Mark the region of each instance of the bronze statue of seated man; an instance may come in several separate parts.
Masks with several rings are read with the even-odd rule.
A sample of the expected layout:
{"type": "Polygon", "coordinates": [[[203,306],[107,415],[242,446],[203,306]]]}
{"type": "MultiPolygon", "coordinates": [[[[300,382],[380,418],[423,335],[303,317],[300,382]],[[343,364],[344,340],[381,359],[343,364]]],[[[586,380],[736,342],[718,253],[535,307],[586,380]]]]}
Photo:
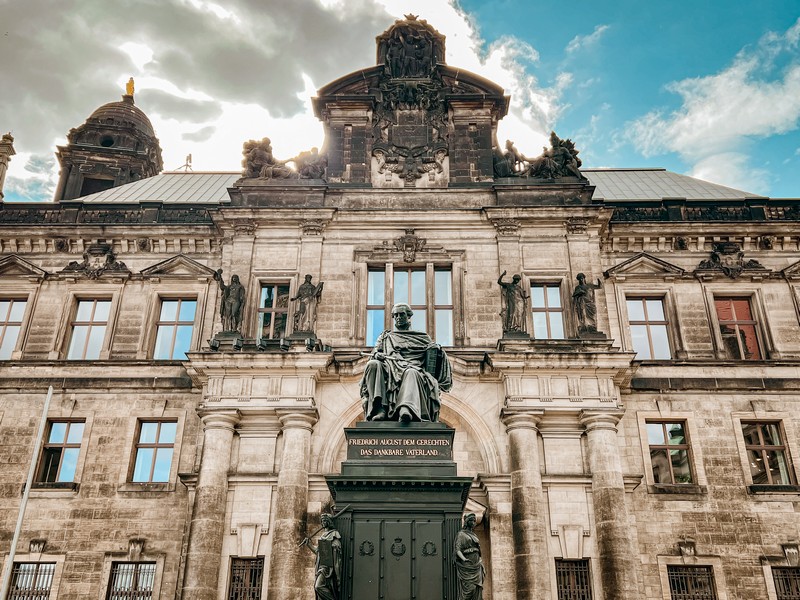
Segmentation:
{"type": "Polygon", "coordinates": [[[413,313],[409,305],[401,303],[395,305],[391,311],[396,329],[383,331],[378,338],[361,381],[360,390],[365,417],[369,421],[398,421],[407,423],[413,421],[438,421],[440,409],[440,391],[449,391],[452,384],[450,364],[443,350],[425,332],[411,331],[411,317],[413,313]]]}

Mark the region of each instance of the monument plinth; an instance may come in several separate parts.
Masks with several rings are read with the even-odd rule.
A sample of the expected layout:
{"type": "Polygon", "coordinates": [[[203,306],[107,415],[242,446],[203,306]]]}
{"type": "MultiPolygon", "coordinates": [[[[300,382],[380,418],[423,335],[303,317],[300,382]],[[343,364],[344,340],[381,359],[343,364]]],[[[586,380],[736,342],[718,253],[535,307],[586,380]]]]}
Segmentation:
{"type": "Polygon", "coordinates": [[[456,576],[454,566],[453,548],[472,481],[470,477],[458,477],[453,455],[454,430],[441,423],[421,422],[361,422],[345,430],[347,442],[347,459],[343,462],[341,475],[327,476],[326,481],[338,507],[351,507],[337,519],[337,528],[343,537],[342,599],[381,598],[385,600],[456,600],[456,576]]]}

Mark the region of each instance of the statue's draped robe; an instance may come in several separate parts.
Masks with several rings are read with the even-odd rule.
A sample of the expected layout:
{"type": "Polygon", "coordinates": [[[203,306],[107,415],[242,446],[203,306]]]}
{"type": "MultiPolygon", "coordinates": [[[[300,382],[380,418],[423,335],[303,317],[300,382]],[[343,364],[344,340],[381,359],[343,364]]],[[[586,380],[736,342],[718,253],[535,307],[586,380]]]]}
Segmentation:
{"type": "Polygon", "coordinates": [[[321,565],[319,550],[317,553],[315,568],[315,596],[316,600],[340,600],[341,564],[341,553],[342,549],[340,533],[337,530],[333,529],[324,532],[320,538],[320,542],[327,542],[331,545],[333,557],[333,566],[321,565]]]}
{"type": "Polygon", "coordinates": [[[457,534],[454,545],[454,557],[460,551],[467,561],[455,560],[457,575],[458,593],[457,600],[483,600],[484,568],[482,563],[478,538],[471,530],[463,529],[457,534]]]}
{"type": "Polygon", "coordinates": [[[407,407],[417,421],[438,421],[440,406],[439,391],[449,391],[452,385],[451,369],[445,354],[426,333],[415,331],[384,331],[378,338],[373,353],[380,352],[387,356],[383,362],[373,359],[368,362],[361,384],[361,394],[365,414],[369,419],[383,408],[387,413],[389,420],[397,420],[397,413],[401,407],[407,407]],[[426,360],[429,348],[441,354],[435,365],[429,367],[434,373],[426,371],[426,360]]]}

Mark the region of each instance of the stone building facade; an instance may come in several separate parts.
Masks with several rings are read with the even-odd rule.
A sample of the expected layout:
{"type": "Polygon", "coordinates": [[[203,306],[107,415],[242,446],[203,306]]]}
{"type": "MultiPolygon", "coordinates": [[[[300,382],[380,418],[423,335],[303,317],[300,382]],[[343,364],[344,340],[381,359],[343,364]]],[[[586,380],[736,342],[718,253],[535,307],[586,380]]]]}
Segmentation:
{"type": "MultiPolygon", "coordinates": [[[[6,568],[23,497],[27,501],[10,577],[12,598],[313,599],[313,555],[297,544],[317,528],[322,511],[337,510],[324,476],[339,473],[346,453],[344,429],[364,419],[358,386],[375,336],[390,325],[391,304],[406,300],[415,311],[415,323],[444,346],[452,364],[454,387],[442,395],[441,421],[456,430],[453,449],[459,475],[474,478],[465,510],[476,513],[486,575],[484,598],[497,600],[574,598],[602,600],[784,600],[800,597],[798,460],[800,444],[800,200],[766,198],[657,169],[579,169],[574,152],[567,172],[556,151],[570,145],[556,136],[549,154],[531,160],[499,147],[495,129],[509,102],[497,85],[444,63],[444,37],[411,15],[378,37],[378,64],[321,88],[314,104],[326,132],[322,177],[315,169],[323,158],[295,159],[296,172],[272,157],[268,139],[246,146],[245,173],[159,173],[142,170],[140,180],[46,205],[0,204],[0,558],[6,568]],[[525,298],[523,325],[505,328],[498,276],[518,274],[525,298]],[[220,289],[236,274],[244,292],[237,332],[222,332],[220,289]],[[316,299],[311,330],[293,330],[305,274],[324,285],[316,299]],[[53,387],[41,449],[34,454],[48,386],[53,387]],[[34,483],[24,496],[26,474],[34,463],[34,483]]],[[[141,119],[127,124],[156,145],[153,129],[141,119]]],[[[105,148],[81,149],[90,165],[105,148]]]]}

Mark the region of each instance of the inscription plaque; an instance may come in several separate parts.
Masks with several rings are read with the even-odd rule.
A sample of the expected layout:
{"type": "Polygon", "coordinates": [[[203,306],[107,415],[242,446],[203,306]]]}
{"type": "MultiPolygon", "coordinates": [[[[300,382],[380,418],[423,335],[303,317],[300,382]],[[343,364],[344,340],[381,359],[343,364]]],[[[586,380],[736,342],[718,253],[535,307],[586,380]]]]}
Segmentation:
{"type": "Polygon", "coordinates": [[[380,432],[352,430],[348,432],[347,460],[373,460],[377,461],[414,460],[451,461],[453,456],[452,440],[452,433],[446,430],[441,432],[427,431],[421,434],[410,435],[402,430],[380,432]]]}

